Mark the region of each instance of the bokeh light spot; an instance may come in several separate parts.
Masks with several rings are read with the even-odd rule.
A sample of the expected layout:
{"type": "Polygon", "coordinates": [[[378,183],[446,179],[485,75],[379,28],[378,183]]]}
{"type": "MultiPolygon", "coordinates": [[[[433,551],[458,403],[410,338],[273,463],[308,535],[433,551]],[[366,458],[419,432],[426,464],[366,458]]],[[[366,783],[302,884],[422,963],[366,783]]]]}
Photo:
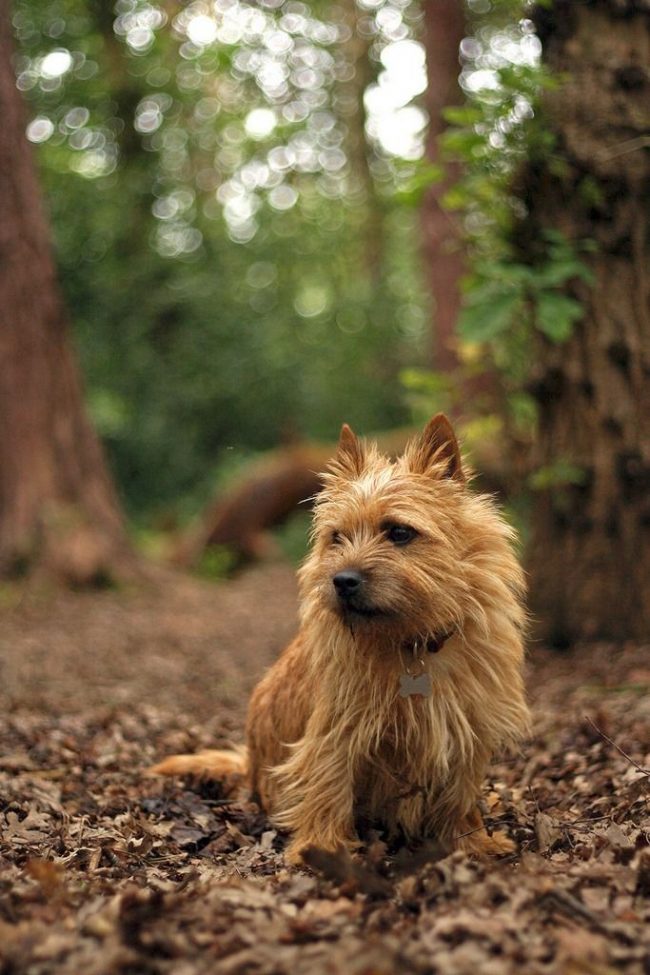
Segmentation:
{"type": "Polygon", "coordinates": [[[187,35],[191,42],[198,46],[205,46],[214,42],[217,37],[217,25],[212,18],[204,14],[200,14],[191,18],[188,22],[185,29],[187,35]]]}
{"type": "Polygon", "coordinates": [[[244,123],[247,134],[254,139],[263,139],[269,136],[275,128],[277,123],[277,119],[274,111],[266,108],[257,108],[248,113],[244,123]]]}
{"type": "Polygon", "coordinates": [[[40,66],[40,72],[43,78],[48,79],[54,79],[59,78],[68,72],[73,64],[73,58],[70,52],[66,49],[59,49],[49,52],[42,60],[40,66]]]}
{"type": "Polygon", "coordinates": [[[26,134],[29,141],[33,143],[42,143],[48,140],[54,131],[54,126],[51,120],[46,117],[37,117],[29,123],[26,130],[26,134]]]}

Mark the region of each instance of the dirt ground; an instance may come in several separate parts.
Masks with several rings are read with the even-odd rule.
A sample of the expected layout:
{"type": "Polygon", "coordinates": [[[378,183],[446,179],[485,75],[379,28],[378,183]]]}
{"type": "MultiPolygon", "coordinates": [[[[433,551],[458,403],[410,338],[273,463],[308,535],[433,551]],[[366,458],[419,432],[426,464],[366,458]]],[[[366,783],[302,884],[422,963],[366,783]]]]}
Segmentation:
{"type": "Polygon", "coordinates": [[[519,754],[495,761],[483,793],[487,820],[508,830],[518,843],[518,854],[483,864],[456,853],[441,859],[433,846],[389,851],[379,835],[371,837],[361,863],[317,855],[311,871],[287,870],[282,859],[283,839],[253,804],[225,801],[216,789],[146,777],[145,768],[168,753],[239,740],[249,691],[296,626],[296,590],[291,568],[275,564],[218,585],[162,571],[147,587],[121,592],[63,594],[43,589],[0,590],[0,971],[3,975],[119,975],[194,975],[228,973],[391,975],[398,972],[492,975],[551,973],[601,975],[650,972],[650,695],[649,647],[604,645],[557,654],[535,647],[530,654],[528,679],[535,712],[535,735],[519,754]]]}

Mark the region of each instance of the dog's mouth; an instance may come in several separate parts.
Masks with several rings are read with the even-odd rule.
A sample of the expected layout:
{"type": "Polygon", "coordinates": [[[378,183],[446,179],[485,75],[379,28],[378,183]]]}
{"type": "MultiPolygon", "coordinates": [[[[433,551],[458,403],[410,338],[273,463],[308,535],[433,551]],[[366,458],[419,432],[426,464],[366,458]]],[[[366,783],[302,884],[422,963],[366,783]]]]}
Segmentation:
{"type": "Polygon", "coordinates": [[[343,603],[339,603],[338,610],[340,616],[347,622],[357,619],[376,620],[393,618],[396,613],[380,607],[351,601],[343,603]]]}

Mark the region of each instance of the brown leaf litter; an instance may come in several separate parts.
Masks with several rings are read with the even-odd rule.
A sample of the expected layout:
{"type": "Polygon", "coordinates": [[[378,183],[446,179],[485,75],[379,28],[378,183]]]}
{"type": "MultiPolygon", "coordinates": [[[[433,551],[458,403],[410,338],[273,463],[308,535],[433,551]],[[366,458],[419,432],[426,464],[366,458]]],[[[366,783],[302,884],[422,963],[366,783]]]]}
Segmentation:
{"type": "Polygon", "coordinates": [[[478,863],[459,853],[444,857],[433,843],[398,850],[372,832],[359,859],[311,850],[308,870],[287,869],[282,856],[284,840],[253,802],[231,802],[215,787],[159,781],[143,774],[151,763],[171,751],[223,744],[240,736],[246,697],[256,679],[288,637],[295,621],[295,591],[290,570],[276,567],[258,570],[220,587],[169,574],[145,592],[80,594],[30,593],[0,610],[2,663],[0,746],[0,972],[4,975],[199,975],[217,973],[388,975],[397,972],[498,975],[606,975],[650,972],[650,713],[648,648],[630,645],[577,648],[560,656],[538,648],[531,657],[529,679],[535,707],[535,736],[519,753],[496,761],[483,793],[487,823],[507,829],[519,844],[516,856],[478,863]]]}

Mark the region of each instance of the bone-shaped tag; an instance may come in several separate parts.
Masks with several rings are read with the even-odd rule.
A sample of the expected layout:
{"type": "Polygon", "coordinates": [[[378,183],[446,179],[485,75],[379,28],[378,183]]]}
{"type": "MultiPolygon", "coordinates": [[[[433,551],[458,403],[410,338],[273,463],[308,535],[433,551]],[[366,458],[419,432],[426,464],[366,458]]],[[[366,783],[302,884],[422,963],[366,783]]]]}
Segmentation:
{"type": "Polygon", "coordinates": [[[428,672],[424,672],[416,676],[405,674],[400,675],[400,686],[399,695],[404,698],[410,696],[421,696],[425,697],[431,695],[432,685],[431,678],[428,672]]]}

